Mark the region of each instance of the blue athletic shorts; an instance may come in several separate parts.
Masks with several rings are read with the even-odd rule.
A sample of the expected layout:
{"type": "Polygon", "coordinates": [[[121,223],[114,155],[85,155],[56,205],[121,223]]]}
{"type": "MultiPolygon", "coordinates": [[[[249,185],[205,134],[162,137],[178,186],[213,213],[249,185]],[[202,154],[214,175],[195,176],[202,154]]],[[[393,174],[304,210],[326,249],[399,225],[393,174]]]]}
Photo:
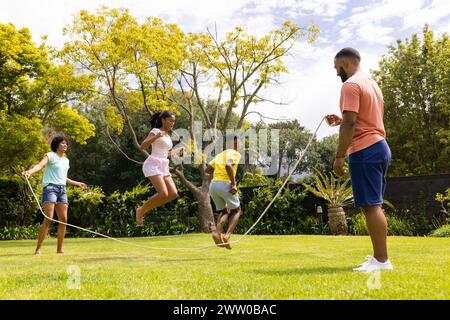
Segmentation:
{"type": "Polygon", "coordinates": [[[64,185],[49,184],[43,188],[42,197],[42,203],[50,202],[51,203],[68,203],[67,193],[66,190],[66,186],[64,185]]]}
{"type": "Polygon", "coordinates": [[[383,197],[386,186],[387,171],[391,158],[391,152],[386,140],[382,140],[364,149],[349,155],[349,168],[355,205],[357,208],[366,206],[381,205],[383,204],[383,197]]]}

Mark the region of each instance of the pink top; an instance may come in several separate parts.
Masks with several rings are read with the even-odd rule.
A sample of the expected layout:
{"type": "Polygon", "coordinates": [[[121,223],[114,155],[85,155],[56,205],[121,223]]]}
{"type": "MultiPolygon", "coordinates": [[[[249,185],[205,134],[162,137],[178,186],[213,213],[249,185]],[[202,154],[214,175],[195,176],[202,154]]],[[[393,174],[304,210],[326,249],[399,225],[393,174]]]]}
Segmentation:
{"type": "MultiPolygon", "coordinates": [[[[150,156],[156,157],[159,158],[167,158],[169,150],[172,149],[173,146],[171,138],[167,134],[155,140],[152,144],[152,151],[150,156]]],[[[153,128],[150,132],[150,133],[154,133],[156,136],[161,130],[157,128],[153,128]]]]}
{"type": "Polygon", "coordinates": [[[353,139],[348,151],[349,154],[359,151],[372,145],[385,138],[386,136],[383,120],[383,98],[382,93],[376,82],[362,72],[360,70],[347,80],[343,85],[341,90],[340,105],[341,112],[347,111],[351,111],[358,114],[353,139]]]}

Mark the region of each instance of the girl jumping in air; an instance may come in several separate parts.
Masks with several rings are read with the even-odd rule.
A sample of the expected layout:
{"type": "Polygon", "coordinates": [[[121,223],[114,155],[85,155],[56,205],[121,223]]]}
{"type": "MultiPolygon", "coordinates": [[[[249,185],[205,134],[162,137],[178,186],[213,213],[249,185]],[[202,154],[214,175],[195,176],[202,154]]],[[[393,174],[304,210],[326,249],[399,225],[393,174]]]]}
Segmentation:
{"type": "Polygon", "coordinates": [[[169,162],[168,157],[179,153],[185,149],[181,147],[172,151],[173,144],[168,132],[172,129],[175,123],[175,115],[172,111],[156,112],[152,117],[150,122],[152,129],[145,140],[141,144],[140,148],[145,151],[151,144],[152,148],[151,155],[146,159],[143,165],[143,170],[144,176],[149,178],[150,181],[155,188],[157,193],[151,197],[141,206],[136,209],[136,223],[139,227],[143,225],[144,215],[152,209],[163,205],[177,198],[178,194],[176,187],[169,171],[169,162]]]}

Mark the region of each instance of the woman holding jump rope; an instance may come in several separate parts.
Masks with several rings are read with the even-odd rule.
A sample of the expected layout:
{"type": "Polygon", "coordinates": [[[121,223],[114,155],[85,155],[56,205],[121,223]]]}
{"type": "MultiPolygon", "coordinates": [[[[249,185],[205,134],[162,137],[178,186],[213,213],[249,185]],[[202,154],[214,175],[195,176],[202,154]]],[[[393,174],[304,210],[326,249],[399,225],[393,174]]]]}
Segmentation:
{"type": "Polygon", "coordinates": [[[51,152],[48,152],[40,162],[31,169],[21,173],[25,176],[28,177],[44,168],[42,200],[44,212],[46,216],[40,228],[35,255],[40,255],[43,242],[47,234],[53,218],[55,209],[58,217],[58,221],[63,222],[58,225],[57,236],[57,253],[60,254],[64,253],[63,248],[63,244],[66,231],[66,226],[68,214],[68,202],[66,188],[66,184],[77,186],[84,190],[88,186],[84,183],[72,180],[66,177],[69,167],[69,159],[65,156],[68,146],[68,140],[63,136],[56,136],[51,143],[51,152]]]}

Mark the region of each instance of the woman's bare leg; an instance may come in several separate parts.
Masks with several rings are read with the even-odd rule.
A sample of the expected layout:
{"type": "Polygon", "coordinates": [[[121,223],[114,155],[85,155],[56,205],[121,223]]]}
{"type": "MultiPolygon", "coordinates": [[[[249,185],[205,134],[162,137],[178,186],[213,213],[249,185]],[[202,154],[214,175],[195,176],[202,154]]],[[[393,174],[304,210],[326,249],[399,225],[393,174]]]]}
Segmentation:
{"type": "MultiPolygon", "coordinates": [[[[35,252],[36,255],[40,255],[40,251],[44,240],[48,232],[48,230],[52,222],[51,220],[46,217],[44,217],[44,221],[41,225],[39,233],[38,238],[37,244],[35,252]]],[[[43,208],[45,215],[49,217],[49,218],[53,218],[54,213],[55,203],[51,203],[48,202],[44,203],[43,208]]]]}
{"type": "Polygon", "coordinates": [[[58,217],[58,221],[63,222],[58,224],[57,239],[57,253],[64,253],[63,248],[63,244],[66,231],[66,226],[64,223],[67,223],[68,219],[67,218],[68,205],[64,203],[57,203],[55,207],[58,217]]]}

